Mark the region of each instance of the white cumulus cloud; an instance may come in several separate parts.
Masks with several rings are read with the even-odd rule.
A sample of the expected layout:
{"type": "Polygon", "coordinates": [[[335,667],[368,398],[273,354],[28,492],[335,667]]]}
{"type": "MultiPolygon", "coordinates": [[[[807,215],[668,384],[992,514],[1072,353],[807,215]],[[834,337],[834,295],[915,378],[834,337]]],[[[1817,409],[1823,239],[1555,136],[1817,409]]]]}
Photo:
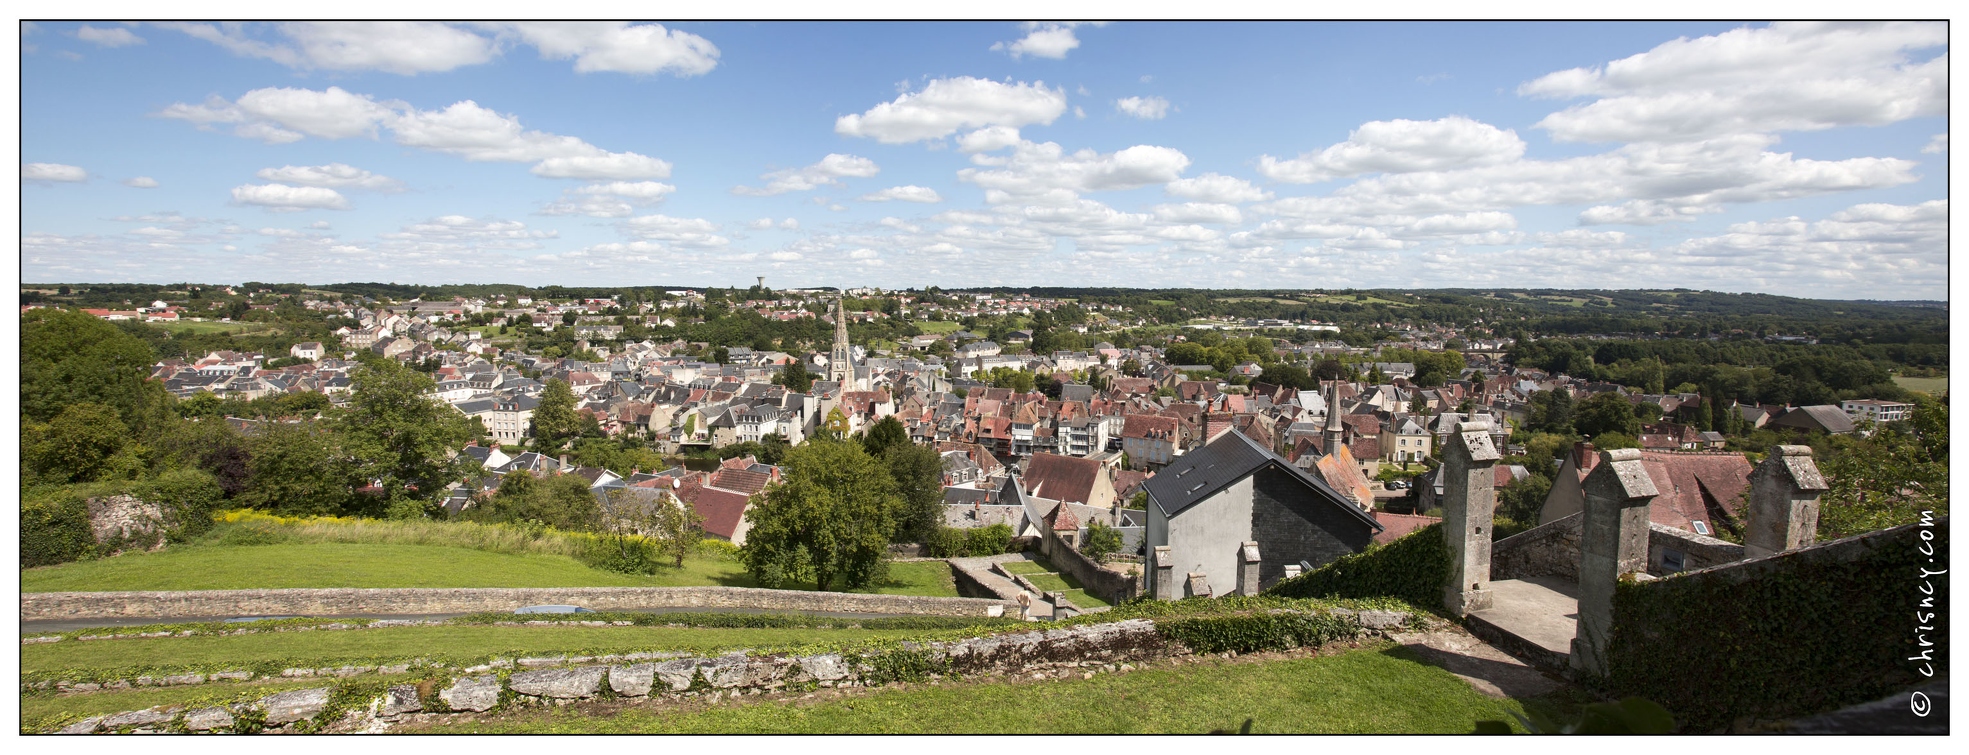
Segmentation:
{"type": "Polygon", "coordinates": [[[1527,146],[1515,133],[1458,115],[1431,121],[1394,120],[1366,122],[1345,140],[1316,153],[1305,153],[1296,158],[1283,160],[1267,155],[1260,157],[1259,172],[1272,180],[1290,183],[1312,183],[1370,173],[1406,173],[1500,164],[1519,159],[1527,146]]]}
{"type": "Polygon", "coordinates": [[[1071,203],[1081,192],[1119,190],[1166,183],[1178,179],[1191,162],[1181,151],[1169,147],[1138,145],[1111,153],[1100,153],[1087,148],[1067,155],[1058,143],[1021,142],[1007,158],[973,155],[973,162],[996,169],[967,168],[959,171],[959,179],[987,189],[987,201],[996,204],[1014,200],[1071,203]]]}
{"type": "Polygon", "coordinates": [[[835,123],[838,135],[871,138],[883,143],[898,144],[942,138],[962,129],[1002,126],[1017,128],[1033,124],[1050,124],[1066,111],[1067,104],[1064,89],[1048,89],[1043,82],[1004,83],[967,76],[932,80],[920,91],[904,93],[863,113],[840,116],[835,123]]]}
{"type": "Polygon", "coordinates": [[[1948,152],[1948,146],[1949,142],[1947,133],[1941,133],[1932,137],[1930,141],[1921,151],[1928,154],[1940,154],[1948,152]]]}
{"type": "Polygon", "coordinates": [[[1165,185],[1165,192],[1173,196],[1211,203],[1228,203],[1232,204],[1270,199],[1273,195],[1244,179],[1213,173],[1207,173],[1201,176],[1173,181],[1165,185]]]}
{"type": "Polygon", "coordinates": [[[673,185],[651,181],[628,182],[624,181],[613,181],[586,185],[565,191],[558,201],[550,203],[540,211],[541,215],[580,215],[594,217],[626,217],[634,214],[637,208],[653,206],[660,203],[677,189],[673,185]]]}
{"type": "Polygon", "coordinates": [[[160,184],[156,179],[146,176],[137,176],[121,181],[126,186],[137,188],[157,188],[160,184]]]}
{"type": "Polygon", "coordinates": [[[1882,125],[1916,117],[1944,115],[1948,92],[1947,52],[1917,63],[1909,53],[1946,46],[1948,25],[1942,22],[1843,23],[1777,23],[1763,28],[1745,27],[1698,39],[1678,38],[1645,52],[1595,67],[1558,71],[1519,86],[1521,95],[1559,98],[1592,97],[1596,100],[1551,114],[1536,124],[1561,141],[1694,141],[1736,134],[1823,129],[1847,125],[1882,125]]]}
{"type": "Polygon", "coordinates": [[[689,76],[704,74],[716,67],[720,53],[719,49],[703,37],[650,23],[559,21],[500,24],[495,27],[536,47],[543,59],[574,59],[576,72],[614,72],[647,75],[661,73],[689,76]]]}
{"type": "Polygon", "coordinates": [[[346,210],[350,207],[345,197],[335,190],[321,187],[308,187],[279,184],[245,185],[234,188],[231,193],[234,201],[238,204],[260,206],[272,212],[289,212],[316,209],[346,210]]]}
{"type": "Polygon", "coordinates": [[[80,167],[55,163],[24,163],[21,167],[21,177],[23,181],[38,182],[80,182],[88,180],[88,172],[80,167]]]}
{"type": "Polygon", "coordinates": [[[1152,96],[1148,97],[1132,96],[1116,100],[1114,104],[1117,111],[1135,118],[1147,120],[1159,120],[1167,116],[1171,104],[1165,98],[1152,96]]]}
{"type": "Polygon", "coordinates": [[[920,203],[936,203],[942,200],[941,196],[933,189],[926,187],[911,185],[893,187],[861,196],[860,201],[900,201],[920,203]]]}
{"type": "Polygon", "coordinates": [[[832,152],[817,163],[805,167],[771,172],[760,177],[768,183],[763,187],[738,186],[732,189],[733,193],[748,196],[771,196],[796,191],[808,191],[824,186],[841,186],[841,178],[863,178],[875,176],[881,169],[870,159],[832,152]]]}
{"type": "Polygon", "coordinates": [[[332,163],[319,166],[284,166],[280,168],[266,168],[256,172],[256,177],[266,181],[291,185],[357,189],[389,193],[404,191],[402,181],[341,163],[332,163]]]}
{"type": "Polygon", "coordinates": [[[1069,51],[1077,48],[1081,44],[1074,31],[1075,27],[1085,25],[1104,26],[1107,22],[1023,22],[1022,27],[1028,33],[1016,41],[994,43],[990,49],[1007,53],[1016,60],[1026,56],[1053,59],[1064,59],[1069,51]]]}
{"type": "Polygon", "coordinates": [[[78,39],[104,47],[117,47],[146,44],[145,40],[125,28],[117,27],[102,28],[94,27],[85,24],[77,29],[75,33],[78,39]]]}

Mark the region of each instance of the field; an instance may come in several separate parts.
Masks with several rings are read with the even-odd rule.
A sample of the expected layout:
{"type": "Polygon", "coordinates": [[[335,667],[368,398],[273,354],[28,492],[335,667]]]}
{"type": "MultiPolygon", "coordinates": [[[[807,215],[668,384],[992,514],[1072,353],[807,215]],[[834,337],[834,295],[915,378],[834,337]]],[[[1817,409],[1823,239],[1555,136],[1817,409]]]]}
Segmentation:
{"type": "Polygon", "coordinates": [[[1896,384],[1908,390],[1926,393],[1933,395],[1940,395],[1948,390],[1948,377],[1923,378],[1896,376],[1893,379],[1896,384]]]}
{"type": "MultiPolygon", "coordinates": [[[[361,543],[286,543],[271,545],[189,545],[152,553],[134,553],[103,559],[21,571],[22,592],[357,587],[488,587],[757,586],[738,562],[704,557],[687,558],[683,569],[667,569],[651,576],[629,575],[594,569],[565,554],[503,553],[453,546],[361,543]]],[[[889,579],[861,592],[941,596],[957,596],[948,565],[939,561],[892,563],[889,579]]]]}
{"type": "Polygon", "coordinates": [[[920,321],[914,324],[925,334],[945,334],[954,332],[962,329],[961,323],[953,321],[920,321]]]}
{"type": "Polygon", "coordinates": [[[268,330],[273,327],[266,323],[244,322],[221,322],[217,321],[195,322],[186,321],[175,323],[154,323],[155,326],[173,333],[183,330],[190,330],[197,334],[216,333],[242,333],[268,330]]]}
{"type": "MultiPolygon", "coordinates": [[[[1404,648],[1387,648],[1329,656],[1255,662],[1210,660],[1205,663],[1057,681],[960,683],[893,689],[814,702],[772,700],[691,710],[597,704],[520,711],[420,730],[448,733],[1200,733],[1220,729],[1235,730],[1248,718],[1254,733],[1470,733],[1478,720],[1511,720],[1510,712],[1524,712],[1525,702],[1487,698],[1447,671],[1425,664],[1404,648]]],[[[1556,704],[1534,699],[1534,707],[1556,704]]]]}

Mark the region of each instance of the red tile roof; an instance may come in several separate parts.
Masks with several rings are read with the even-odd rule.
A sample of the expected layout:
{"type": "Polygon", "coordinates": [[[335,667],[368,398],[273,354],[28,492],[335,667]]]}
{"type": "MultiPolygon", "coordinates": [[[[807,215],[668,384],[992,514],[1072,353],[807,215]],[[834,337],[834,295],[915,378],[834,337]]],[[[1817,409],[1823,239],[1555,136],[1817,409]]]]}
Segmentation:
{"type": "Polygon", "coordinates": [[[1373,516],[1386,528],[1374,536],[1375,543],[1386,544],[1418,530],[1441,521],[1438,517],[1386,513],[1377,511],[1373,516]]]}
{"type": "Polygon", "coordinates": [[[1157,439],[1170,438],[1177,431],[1178,423],[1177,418],[1136,414],[1138,415],[1126,415],[1122,434],[1123,438],[1149,438],[1153,432],[1157,439]]]}
{"type": "Polygon", "coordinates": [[[1722,528],[1710,507],[1714,505],[1737,522],[1743,522],[1743,513],[1738,510],[1739,500],[1749,485],[1748,479],[1753,467],[1741,453],[1709,452],[1702,453],[1649,451],[1643,450],[1642,461],[1659,493],[1650,507],[1650,521],[1694,533],[1693,521],[1704,521],[1712,533],[1722,528]]]}
{"type": "Polygon", "coordinates": [[[1026,471],[1021,480],[1027,494],[1056,500],[1087,504],[1101,477],[1107,472],[1100,462],[1090,459],[1065,456],[1048,453],[1035,453],[1028,462],[1026,471]]]}
{"type": "Polygon", "coordinates": [[[713,487],[687,486],[676,491],[679,498],[689,503],[704,520],[703,527],[706,533],[729,540],[733,537],[749,503],[749,496],[741,492],[713,487]]]}

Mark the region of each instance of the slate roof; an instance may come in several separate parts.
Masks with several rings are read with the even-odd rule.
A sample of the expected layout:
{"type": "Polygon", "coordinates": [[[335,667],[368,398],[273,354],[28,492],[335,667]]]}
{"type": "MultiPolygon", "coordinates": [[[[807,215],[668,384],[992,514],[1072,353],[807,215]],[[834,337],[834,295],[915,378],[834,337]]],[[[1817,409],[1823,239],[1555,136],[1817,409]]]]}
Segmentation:
{"type": "Polygon", "coordinates": [[[1769,425],[1822,430],[1829,433],[1851,433],[1855,427],[1850,417],[1837,406],[1827,405],[1818,405],[1795,408],[1770,421],[1769,425]]]}
{"type": "Polygon", "coordinates": [[[1179,458],[1141,487],[1149,492],[1153,504],[1159,506],[1166,517],[1173,517],[1242,479],[1268,466],[1274,467],[1313,490],[1319,497],[1347,511],[1369,524],[1378,532],[1384,527],[1326,483],[1308,474],[1240,433],[1226,433],[1214,441],[1179,458]]]}

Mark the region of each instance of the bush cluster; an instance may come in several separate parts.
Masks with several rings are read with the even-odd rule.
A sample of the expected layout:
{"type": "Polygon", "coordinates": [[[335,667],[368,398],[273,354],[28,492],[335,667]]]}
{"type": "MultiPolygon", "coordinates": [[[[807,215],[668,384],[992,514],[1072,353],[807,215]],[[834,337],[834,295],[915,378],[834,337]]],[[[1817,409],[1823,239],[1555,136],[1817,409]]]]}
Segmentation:
{"type": "Polygon", "coordinates": [[[1351,639],[1359,635],[1361,626],[1356,618],[1342,614],[1286,612],[1260,612],[1255,613],[1197,616],[1156,621],[1156,629],[1163,637],[1180,642],[1196,652],[1211,653],[1280,650],[1303,646],[1318,646],[1336,640],[1351,639]]]}
{"type": "Polygon", "coordinates": [[[216,479],[202,470],[174,469],[147,480],[106,482],[33,489],[23,495],[21,513],[21,566],[26,567],[44,566],[103,556],[133,547],[150,547],[162,540],[182,541],[207,533],[213,526],[212,512],[223,496],[216,479]],[[158,506],[165,520],[156,534],[130,536],[106,542],[97,542],[91,525],[87,500],[125,494],[158,506]]]}
{"type": "Polygon", "coordinates": [[[1387,545],[1342,557],[1307,574],[1281,581],[1265,591],[1266,595],[1305,598],[1395,598],[1420,607],[1440,608],[1449,579],[1451,554],[1439,523],[1418,530],[1387,545]]]}
{"type": "Polygon", "coordinates": [[[940,526],[925,543],[931,557],[938,558],[984,556],[1001,554],[1009,551],[1014,534],[1010,526],[1002,523],[985,527],[965,529],[940,526]]]}

